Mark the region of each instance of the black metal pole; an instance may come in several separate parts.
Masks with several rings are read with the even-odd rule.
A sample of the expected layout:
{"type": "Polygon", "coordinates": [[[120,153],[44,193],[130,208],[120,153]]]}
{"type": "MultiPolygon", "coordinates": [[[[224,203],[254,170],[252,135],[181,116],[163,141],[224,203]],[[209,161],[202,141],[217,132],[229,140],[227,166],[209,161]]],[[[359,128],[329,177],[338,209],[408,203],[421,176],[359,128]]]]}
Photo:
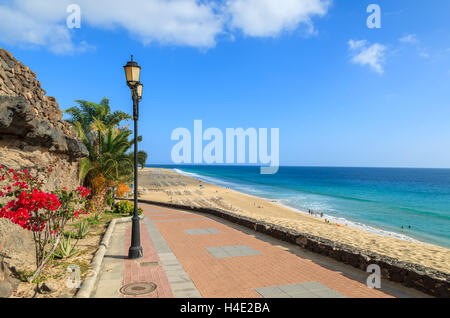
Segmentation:
{"type": "Polygon", "coordinates": [[[137,91],[136,86],[132,88],[134,123],[134,214],[132,220],[132,228],[131,247],[129,248],[129,252],[128,259],[138,259],[143,257],[143,252],[140,241],[140,220],[138,212],[138,141],[137,143],[138,134],[139,100],[137,95],[137,91]]]}

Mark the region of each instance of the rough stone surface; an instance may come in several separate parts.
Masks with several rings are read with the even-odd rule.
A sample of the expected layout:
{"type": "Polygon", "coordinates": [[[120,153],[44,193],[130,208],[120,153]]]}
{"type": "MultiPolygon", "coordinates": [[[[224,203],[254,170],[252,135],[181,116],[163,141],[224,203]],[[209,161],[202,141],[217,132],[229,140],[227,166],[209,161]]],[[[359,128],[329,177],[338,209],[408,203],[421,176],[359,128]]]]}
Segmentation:
{"type": "MultiPolygon", "coordinates": [[[[29,68],[17,60],[8,52],[0,48],[0,165],[14,169],[28,169],[33,175],[37,175],[44,170],[46,166],[52,165],[53,169],[49,176],[43,189],[49,191],[62,187],[73,189],[80,185],[79,176],[79,163],[81,158],[87,156],[87,149],[78,139],[77,135],[72,129],[70,124],[62,119],[62,113],[55,98],[47,96],[36,76],[29,68]]],[[[34,262],[35,253],[31,232],[22,229],[8,220],[0,219],[0,245],[8,259],[10,266],[22,269],[30,269],[34,262]]],[[[0,283],[0,289],[6,293],[8,288],[6,283],[0,283]]]]}
{"type": "Polygon", "coordinates": [[[76,136],[73,132],[70,124],[62,120],[62,113],[56,100],[54,97],[46,96],[46,92],[41,87],[40,82],[36,79],[37,75],[33,72],[25,65],[16,59],[6,50],[0,48],[0,95],[16,97],[20,96],[24,98],[32,108],[32,112],[37,120],[48,123],[49,127],[60,130],[66,135],[72,137],[76,136]]]}
{"type": "Polygon", "coordinates": [[[7,263],[5,263],[0,257],[0,298],[7,298],[12,295],[13,291],[17,289],[19,282],[19,281],[11,276],[11,272],[7,263]]]}
{"type": "Polygon", "coordinates": [[[47,96],[36,78],[36,74],[6,51],[0,48],[0,164],[13,169],[27,169],[33,174],[37,174],[49,165],[54,165],[54,169],[48,180],[44,190],[51,190],[64,186],[70,189],[76,188],[79,184],[78,172],[80,159],[88,155],[86,147],[80,142],[68,122],[62,120],[62,113],[55,98],[47,96]]]}
{"type": "Polygon", "coordinates": [[[32,264],[35,260],[34,244],[33,244],[31,232],[25,230],[5,219],[0,219],[0,245],[2,248],[2,253],[7,256],[8,263],[19,268],[27,267],[28,264],[32,264]]]}
{"type": "Polygon", "coordinates": [[[72,137],[65,135],[62,130],[52,127],[50,123],[46,121],[41,121],[34,116],[32,107],[24,97],[0,96],[0,138],[9,140],[14,139],[24,142],[30,146],[42,147],[48,152],[56,154],[65,154],[69,156],[71,160],[82,158],[88,155],[86,147],[78,140],[72,137]]]}

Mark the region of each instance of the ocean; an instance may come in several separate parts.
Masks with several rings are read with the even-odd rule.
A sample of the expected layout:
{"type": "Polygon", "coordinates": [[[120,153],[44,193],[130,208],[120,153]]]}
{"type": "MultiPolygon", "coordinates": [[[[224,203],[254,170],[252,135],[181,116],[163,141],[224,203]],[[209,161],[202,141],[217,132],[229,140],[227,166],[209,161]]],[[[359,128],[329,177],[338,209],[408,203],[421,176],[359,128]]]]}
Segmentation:
{"type": "Polygon", "coordinates": [[[387,168],[344,168],[322,167],[281,167],[277,175],[261,175],[259,167],[249,166],[179,166],[153,165],[150,167],[172,169],[183,174],[211,183],[251,195],[267,199],[292,208],[302,213],[310,209],[318,213],[322,212],[329,219],[336,222],[363,229],[370,232],[402,239],[420,241],[450,248],[450,169],[409,169],[387,168]]]}

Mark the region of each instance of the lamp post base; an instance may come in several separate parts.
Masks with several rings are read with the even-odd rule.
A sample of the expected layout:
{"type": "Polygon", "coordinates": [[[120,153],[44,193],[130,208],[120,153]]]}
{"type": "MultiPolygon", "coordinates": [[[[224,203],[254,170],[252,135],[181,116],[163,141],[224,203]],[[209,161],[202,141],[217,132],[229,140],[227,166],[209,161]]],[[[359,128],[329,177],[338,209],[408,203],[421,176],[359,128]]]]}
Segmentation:
{"type": "Polygon", "coordinates": [[[128,259],[139,259],[143,257],[143,250],[141,246],[136,246],[138,247],[130,247],[129,250],[128,259]]]}

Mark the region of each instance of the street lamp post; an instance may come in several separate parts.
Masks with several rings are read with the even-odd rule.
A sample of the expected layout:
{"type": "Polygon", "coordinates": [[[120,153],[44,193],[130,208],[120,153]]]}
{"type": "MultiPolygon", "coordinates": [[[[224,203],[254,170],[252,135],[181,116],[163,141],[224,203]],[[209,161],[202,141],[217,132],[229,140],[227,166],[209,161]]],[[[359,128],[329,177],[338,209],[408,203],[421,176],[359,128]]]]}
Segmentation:
{"type": "Polygon", "coordinates": [[[142,98],[143,85],[140,81],[140,74],[141,68],[137,62],[133,61],[133,56],[132,54],[131,59],[124,67],[126,76],[127,84],[131,90],[133,103],[134,134],[134,212],[132,220],[132,233],[131,244],[128,256],[129,259],[138,259],[143,257],[143,252],[140,241],[140,221],[138,211],[138,144],[137,140],[138,136],[139,104],[142,98]]]}

